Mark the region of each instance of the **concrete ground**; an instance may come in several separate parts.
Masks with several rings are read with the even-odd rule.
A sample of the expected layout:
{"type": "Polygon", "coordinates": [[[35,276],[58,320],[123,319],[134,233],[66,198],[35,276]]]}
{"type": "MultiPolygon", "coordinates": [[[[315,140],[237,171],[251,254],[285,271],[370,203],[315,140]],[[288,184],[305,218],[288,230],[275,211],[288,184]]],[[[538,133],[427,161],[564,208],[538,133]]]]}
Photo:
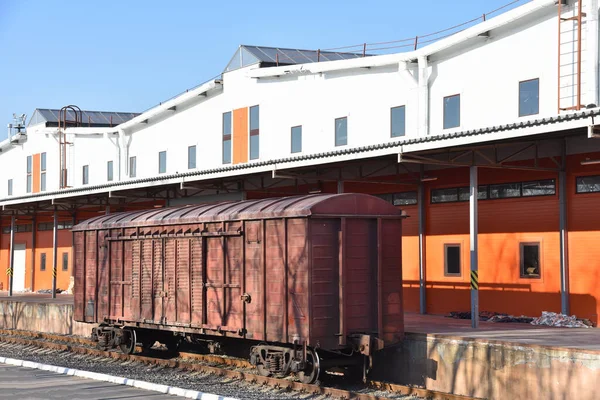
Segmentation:
{"type": "Polygon", "coordinates": [[[25,293],[13,293],[13,297],[9,297],[7,291],[0,291],[0,301],[14,301],[26,303],[38,303],[45,304],[43,303],[66,304],[73,304],[73,294],[56,294],[56,298],[52,299],[52,294],[25,293]]]}
{"type": "Polygon", "coordinates": [[[40,370],[0,364],[0,398],[7,399],[29,399],[33,400],[52,399],[60,400],[67,399],[103,400],[120,399],[142,399],[147,398],[159,400],[170,400],[177,399],[177,397],[156,392],[115,384],[59,374],[40,370]]]}
{"type": "Polygon", "coordinates": [[[481,321],[478,329],[471,328],[471,321],[436,315],[422,315],[414,313],[405,313],[405,329],[407,333],[427,335],[429,337],[440,337],[467,340],[471,339],[480,342],[500,342],[513,344],[533,346],[544,346],[556,348],[584,350],[589,353],[600,353],[600,328],[566,328],[531,325],[527,323],[497,323],[481,321]]]}

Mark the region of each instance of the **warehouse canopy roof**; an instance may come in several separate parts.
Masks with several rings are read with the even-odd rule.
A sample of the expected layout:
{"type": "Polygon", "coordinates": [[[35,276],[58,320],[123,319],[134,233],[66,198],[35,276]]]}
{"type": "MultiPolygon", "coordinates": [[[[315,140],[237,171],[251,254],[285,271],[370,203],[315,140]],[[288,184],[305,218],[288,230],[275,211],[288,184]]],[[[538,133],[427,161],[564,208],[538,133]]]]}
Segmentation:
{"type": "MultiPolygon", "coordinates": [[[[87,111],[82,109],[81,116],[81,127],[113,127],[125,122],[139,115],[139,113],[121,112],[87,111]]],[[[37,108],[30,119],[27,126],[33,126],[43,124],[47,127],[57,127],[60,113],[60,109],[47,109],[37,108]]],[[[73,122],[76,121],[76,114],[71,110],[67,110],[67,119],[69,126],[73,126],[73,122]]]]}
{"type": "Polygon", "coordinates": [[[308,50],[257,46],[241,45],[236,52],[223,72],[227,72],[251,65],[259,63],[264,66],[289,65],[309,63],[313,63],[321,61],[332,61],[359,58],[363,57],[362,53],[343,52],[308,50]]]}
{"type": "Polygon", "coordinates": [[[135,227],[184,224],[204,222],[244,220],[271,218],[298,217],[305,217],[313,215],[347,215],[402,216],[401,211],[390,203],[376,197],[364,194],[349,193],[345,194],[319,194],[243,201],[168,208],[118,213],[93,218],[74,226],[73,231],[135,227]]]}

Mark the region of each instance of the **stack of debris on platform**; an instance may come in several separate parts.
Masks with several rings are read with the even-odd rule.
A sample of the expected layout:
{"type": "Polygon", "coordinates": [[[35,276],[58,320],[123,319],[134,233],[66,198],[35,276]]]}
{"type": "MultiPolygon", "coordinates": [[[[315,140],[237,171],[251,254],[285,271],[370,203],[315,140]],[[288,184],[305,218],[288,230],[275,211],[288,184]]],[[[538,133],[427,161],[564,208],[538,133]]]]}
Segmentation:
{"type": "MultiPolygon", "coordinates": [[[[507,323],[511,322],[516,323],[531,323],[534,318],[525,316],[516,316],[495,312],[483,311],[479,313],[479,317],[481,321],[484,321],[500,323],[507,323]]],[[[456,311],[450,313],[449,317],[459,319],[471,319],[471,312],[460,312],[456,311]]]]}
{"type": "MultiPolygon", "coordinates": [[[[50,294],[52,293],[52,289],[39,289],[41,290],[37,290],[36,293],[43,294],[50,294]]],[[[56,291],[57,294],[59,294],[63,292],[63,290],[57,288],[56,291]]]]}
{"type": "Polygon", "coordinates": [[[593,326],[590,320],[584,319],[577,319],[576,315],[569,316],[564,314],[552,312],[543,311],[541,317],[535,319],[530,323],[533,325],[541,325],[557,327],[582,328],[588,328],[593,326]]]}

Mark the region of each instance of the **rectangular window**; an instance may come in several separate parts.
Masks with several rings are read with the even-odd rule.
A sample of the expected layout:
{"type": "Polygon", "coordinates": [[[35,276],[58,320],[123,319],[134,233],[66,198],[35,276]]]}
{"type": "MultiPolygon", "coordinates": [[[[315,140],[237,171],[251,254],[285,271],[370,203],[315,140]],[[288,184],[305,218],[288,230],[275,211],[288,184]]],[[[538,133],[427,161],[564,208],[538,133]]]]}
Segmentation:
{"type": "Polygon", "coordinates": [[[540,243],[520,243],[520,274],[521,278],[541,278],[540,252],[540,243]]]}
{"type": "Polygon", "coordinates": [[[40,178],[40,191],[46,191],[46,152],[42,152],[41,155],[40,167],[41,171],[40,178]]]}
{"type": "MultiPolygon", "coordinates": [[[[431,202],[434,203],[461,202],[465,202],[470,200],[470,191],[469,187],[460,187],[456,188],[432,189],[431,192],[431,202]]],[[[483,200],[488,199],[488,185],[483,185],[478,187],[478,200],[483,200]]]]}
{"type": "Polygon", "coordinates": [[[195,145],[193,146],[189,146],[188,149],[188,169],[195,169],[196,167],[196,147],[195,145]]]}
{"type": "Polygon", "coordinates": [[[136,156],[133,156],[129,158],[129,177],[132,178],[136,177],[136,156]]]}
{"type": "Polygon", "coordinates": [[[344,118],[339,118],[335,120],[335,146],[342,146],[347,145],[347,117],[342,117],[344,118]]]}
{"type": "Polygon", "coordinates": [[[291,127],[291,153],[297,153],[302,151],[302,126],[291,127]]]}
{"type": "Polygon", "coordinates": [[[62,270],[64,271],[68,271],[69,263],[69,256],[67,252],[63,252],[62,255],[62,270]]]}
{"type": "Polygon", "coordinates": [[[539,80],[538,78],[520,82],[519,83],[519,117],[538,114],[539,112],[539,80]]]}
{"type": "Polygon", "coordinates": [[[460,126],[460,95],[455,95],[451,96],[444,97],[443,102],[443,128],[446,129],[455,128],[460,126]]]}
{"type": "Polygon", "coordinates": [[[13,181],[14,180],[10,179],[8,181],[8,196],[12,196],[13,194],[13,181]]]}
{"type": "Polygon", "coordinates": [[[31,193],[32,191],[32,156],[27,156],[27,172],[26,189],[27,193],[31,193]]]}
{"type": "Polygon", "coordinates": [[[89,183],[89,167],[88,165],[84,165],[82,169],[82,184],[84,185],[89,183]]]}
{"type": "Polygon", "coordinates": [[[42,152],[41,155],[40,168],[42,172],[46,171],[46,152],[42,152]]]}
{"type": "Polygon", "coordinates": [[[600,175],[595,176],[591,176],[577,177],[576,180],[576,193],[596,193],[600,192],[600,175]]]}
{"type": "Polygon", "coordinates": [[[508,183],[506,184],[500,184],[490,185],[490,198],[492,199],[521,197],[521,183],[508,183]]]}
{"type": "Polygon", "coordinates": [[[40,271],[45,271],[46,269],[46,253],[41,253],[40,262],[40,271]]]}
{"type": "Polygon", "coordinates": [[[250,158],[251,160],[260,158],[259,157],[259,106],[250,107],[250,158]]]}
{"type": "Polygon", "coordinates": [[[113,161],[108,161],[107,164],[107,181],[113,181],[113,161]]]}
{"type": "Polygon", "coordinates": [[[444,253],[445,275],[448,276],[461,276],[461,261],[460,252],[461,246],[458,244],[444,244],[444,253]]]}
{"type": "Polygon", "coordinates": [[[522,182],[522,197],[531,196],[541,196],[554,195],[556,194],[555,183],[555,179],[548,179],[550,180],[545,180],[526,182],[522,182]]]}
{"type": "Polygon", "coordinates": [[[417,192],[415,191],[410,191],[412,192],[408,192],[394,193],[392,199],[392,204],[397,206],[404,205],[413,205],[417,204],[417,192]]]}
{"type": "Polygon", "coordinates": [[[405,106],[401,106],[397,107],[391,108],[391,137],[399,137],[405,135],[405,106]]]}
{"type": "Polygon", "coordinates": [[[166,151],[162,151],[160,152],[159,153],[159,165],[158,172],[159,174],[166,173],[166,169],[167,155],[166,151]]]}
{"type": "Polygon", "coordinates": [[[232,148],[231,150],[232,142],[232,112],[227,112],[223,114],[222,132],[223,136],[222,153],[222,158],[223,164],[227,164],[231,163],[232,155],[232,148]]]}

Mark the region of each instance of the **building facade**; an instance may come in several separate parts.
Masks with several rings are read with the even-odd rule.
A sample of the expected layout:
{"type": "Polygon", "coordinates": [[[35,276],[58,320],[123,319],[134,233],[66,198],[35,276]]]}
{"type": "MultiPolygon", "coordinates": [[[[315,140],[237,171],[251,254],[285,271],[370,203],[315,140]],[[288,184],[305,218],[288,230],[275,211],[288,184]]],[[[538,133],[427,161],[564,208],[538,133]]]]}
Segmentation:
{"type": "MultiPolygon", "coordinates": [[[[219,78],[206,82],[141,114],[81,112],[74,107],[61,110],[36,109],[25,131],[0,143],[0,203],[1,207],[0,268],[12,272],[13,289],[48,289],[55,273],[58,288],[66,288],[72,269],[70,225],[105,212],[174,205],[259,198],[318,192],[362,192],[381,196],[407,211],[403,243],[404,303],[408,311],[435,313],[470,310],[472,255],[478,262],[479,310],[535,315],[544,310],[567,312],[598,321],[600,254],[594,245],[599,238],[600,215],[595,206],[600,199],[600,145],[594,129],[598,114],[598,4],[596,0],[567,1],[536,0],[412,51],[383,55],[240,46],[219,78]],[[55,252],[53,231],[56,219],[58,228],[55,252]],[[473,254],[472,238],[479,240],[473,254]]],[[[9,275],[0,279],[6,289],[9,275]]]]}

